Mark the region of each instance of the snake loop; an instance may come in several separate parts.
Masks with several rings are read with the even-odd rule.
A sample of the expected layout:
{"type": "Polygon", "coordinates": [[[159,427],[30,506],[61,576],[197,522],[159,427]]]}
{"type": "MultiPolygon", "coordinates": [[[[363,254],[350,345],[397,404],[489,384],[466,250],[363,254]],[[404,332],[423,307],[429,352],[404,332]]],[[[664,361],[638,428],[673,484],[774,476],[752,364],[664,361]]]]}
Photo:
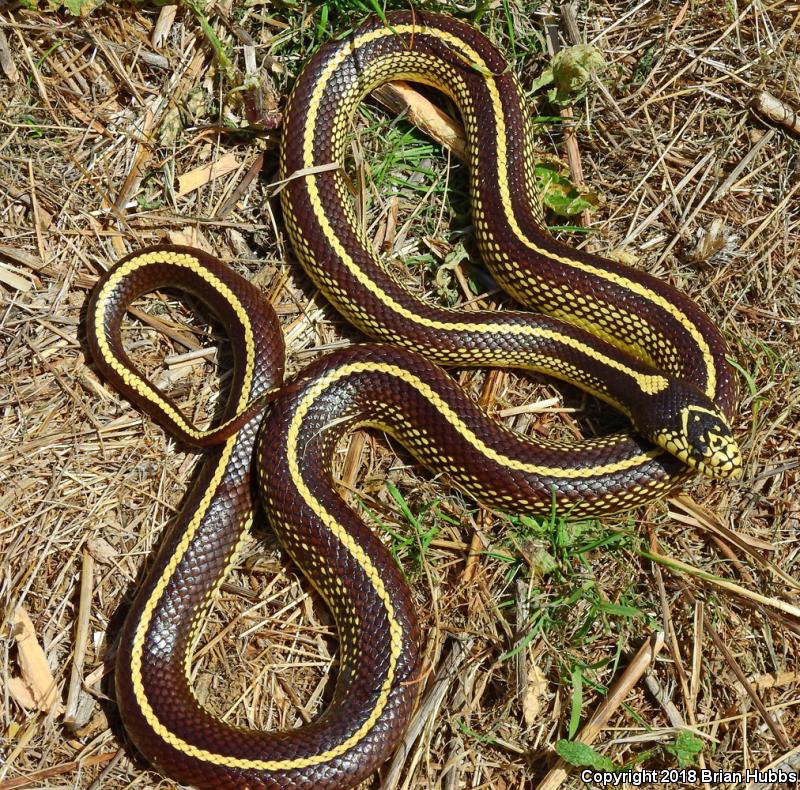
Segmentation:
{"type": "Polygon", "coordinates": [[[297,256],[321,291],[352,323],[383,343],[354,346],[319,359],[283,388],[283,343],[274,311],[254,287],[214,258],[186,247],[156,247],[127,256],[103,277],[92,295],[87,322],[88,343],[99,368],[114,386],[186,444],[210,447],[204,468],[137,595],[123,629],[116,664],[117,696],[123,721],[137,748],[160,772],[207,790],[250,790],[353,787],[377,769],[398,746],[420,692],[418,629],[411,593],[392,555],[336,492],[331,458],[342,435],[362,425],[391,433],[422,462],[486,505],[518,513],[548,513],[552,503],[575,516],[616,512],[665,494],[687,479],[691,467],[712,476],[735,475],[741,462],[728,423],[737,398],[734,380],[719,331],[692,301],[658,279],[556,242],[545,230],[533,186],[528,113],[520,87],[500,52],[477,31],[449,17],[417,12],[390,14],[388,26],[373,18],[347,38],[322,47],[303,70],[288,101],[281,155],[283,213],[297,256]],[[356,220],[342,173],[324,165],[341,160],[354,109],[371,88],[392,78],[411,78],[437,87],[457,101],[469,139],[474,231],[481,253],[494,276],[517,300],[542,312],[470,313],[433,306],[412,296],[388,273],[356,220]],[[318,719],[301,729],[266,733],[231,726],[215,718],[196,699],[190,681],[191,650],[204,616],[250,526],[255,489],[284,548],[318,591],[335,617],[340,640],[338,680],[329,706],[318,719]],[[135,369],[121,342],[121,317],[137,295],[166,286],[189,290],[221,318],[235,351],[232,393],[218,426],[201,431],[135,369]],[[571,381],[623,410],[643,435],[616,434],[575,444],[522,436],[492,422],[436,364],[517,366],[571,381]],[[261,405],[275,398],[263,420],[261,405]]]}

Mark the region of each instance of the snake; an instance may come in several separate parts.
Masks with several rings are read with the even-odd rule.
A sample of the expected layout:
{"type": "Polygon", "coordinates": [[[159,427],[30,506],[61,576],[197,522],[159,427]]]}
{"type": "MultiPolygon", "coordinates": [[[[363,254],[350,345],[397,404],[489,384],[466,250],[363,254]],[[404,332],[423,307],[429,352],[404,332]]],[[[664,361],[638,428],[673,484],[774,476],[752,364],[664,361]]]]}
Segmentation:
{"type": "Polygon", "coordinates": [[[398,749],[424,686],[418,621],[409,585],[389,550],[339,494],[333,478],[333,455],[342,438],[358,427],[376,428],[395,438],[426,466],[485,506],[515,513],[607,514],[629,509],[667,494],[698,472],[721,479],[739,474],[742,459],[731,429],[738,394],[725,340],[713,322],[693,301],[660,278],[556,241],[547,230],[534,176],[532,115],[520,83],[500,50],[475,28],[450,16],[408,10],[370,18],[351,33],[318,48],[295,81],[284,115],[279,171],[284,221],[296,256],[315,285],[346,319],[371,339],[321,357],[284,383],[284,345],[278,319],[269,301],[246,279],[205,251],[163,244],[132,253],[102,274],[87,311],[87,342],[97,367],[112,385],[185,445],[204,449],[204,463],[133,602],[120,634],[115,667],[115,690],[122,721],[137,750],[160,772],[195,787],[222,790],[354,787],[371,775],[398,749]],[[468,146],[473,234],[483,261],[496,281],[525,309],[479,311],[442,307],[412,293],[375,249],[356,215],[343,164],[354,112],[376,85],[400,78],[434,87],[452,100],[463,120],[468,146]],[[207,613],[260,507],[287,553],[333,614],[340,641],[336,685],[323,713],[304,727],[268,732],[234,726],[215,717],[200,702],[191,683],[191,656],[207,613]],[[212,428],[200,428],[135,366],[123,343],[122,320],[131,302],[146,293],[168,287],[186,292],[218,318],[232,348],[233,370],[229,396],[212,428]],[[633,430],[572,442],[521,435],[486,416],[443,367],[512,367],[565,380],[612,404],[631,419],[633,430]]]}

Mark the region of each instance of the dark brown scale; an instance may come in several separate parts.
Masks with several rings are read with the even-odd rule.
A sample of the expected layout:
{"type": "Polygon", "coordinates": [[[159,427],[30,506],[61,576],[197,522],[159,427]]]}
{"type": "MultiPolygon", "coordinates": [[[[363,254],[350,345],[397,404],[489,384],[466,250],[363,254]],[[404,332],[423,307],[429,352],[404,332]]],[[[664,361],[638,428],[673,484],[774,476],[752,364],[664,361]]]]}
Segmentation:
{"type": "MultiPolygon", "coordinates": [[[[393,558],[372,533],[333,492],[330,476],[330,446],[311,485],[325,499],[332,499],[331,514],[345,524],[376,567],[392,601],[395,621],[401,625],[401,647],[388,703],[364,737],[342,755],[302,767],[265,770],[231,767],[191,752],[200,749],[225,758],[266,761],[307,760],[338,746],[369,719],[389,665],[389,624],[386,611],[360,565],[302,503],[287,510],[286,496],[297,498],[295,490],[272,489],[266,502],[270,518],[290,555],[319,590],[340,623],[341,665],[334,696],[326,712],[310,725],[296,730],[269,733],[235,728],[216,719],[197,703],[183,670],[195,627],[206,612],[209,594],[218,586],[242,535],[253,507],[252,457],[261,414],[239,431],[217,487],[208,491],[223,450],[210,450],[181,512],[165,539],[125,621],[117,653],[116,684],[118,704],[127,732],[139,750],[159,771],[187,784],[210,790],[265,790],[269,788],[344,788],[353,786],[373,772],[394,749],[410,717],[418,692],[418,632],[409,590],[393,558]],[[141,652],[143,693],[161,726],[190,745],[171,743],[153,729],[135,693],[132,664],[136,630],[196,511],[201,515],[199,526],[178,561],[154,607],[141,652]],[[336,578],[344,584],[344,594],[329,582],[336,578]],[[352,616],[358,617],[359,627],[354,629],[352,616]]],[[[102,354],[99,338],[104,336],[117,359],[136,372],[123,350],[119,327],[128,305],[141,294],[167,286],[190,292],[215,313],[233,338],[234,384],[222,421],[234,416],[244,376],[243,329],[230,303],[192,272],[168,263],[146,263],[127,276],[110,296],[104,326],[93,324],[97,301],[106,281],[130,260],[155,251],[188,253],[226,284],[241,301],[250,319],[256,342],[255,369],[248,400],[254,399],[281,383],[283,367],[283,340],[273,308],[254,287],[212,257],[188,248],[167,247],[144,250],[118,262],[99,282],[89,306],[87,334],[94,359],[119,390],[174,433],[176,428],[159,408],[127,385],[102,354]]],[[[261,453],[270,460],[262,466],[270,478],[276,457],[286,464],[285,442],[269,429],[262,433],[261,453]]]]}
{"type": "MultiPolygon", "coordinates": [[[[491,504],[518,512],[549,510],[552,485],[563,504],[606,511],[629,507],[675,483],[677,472],[669,458],[645,459],[630,471],[572,481],[507,472],[463,439],[404,378],[405,373],[422,378],[494,450],[515,459],[564,466],[572,456],[572,446],[556,442],[532,444],[486,419],[449,377],[427,361],[402,349],[362,345],[324,358],[309,368],[275,405],[259,436],[260,484],[267,513],[285,548],[327,601],[339,624],[341,657],[335,693],[327,711],[311,725],[290,732],[266,733],[234,728],[218,721],[196,702],[183,671],[194,629],[231,558],[252,508],[251,458],[259,419],[252,419],[238,434],[218,487],[207,491],[222,451],[212,449],[178,519],[163,543],[154,564],[133,605],[120,638],[116,677],[119,706],[127,731],[139,750],[163,773],[200,788],[340,788],[353,786],[373,772],[393,751],[407,724],[418,694],[419,655],[417,625],[409,590],[392,556],[336,493],[331,473],[333,451],[342,433],[360,423],[385,421],[388,406],[396,435],[432,469],[447,471],[455,483],[491,504]],[[200,525],[180,557],[155,605],[143,640],[141,683],[146,698],[161,726],[191,746],[227,758],[250,760],[303,760],[335,748],[368,722],[391,661],[390,620],[364,567],[314,512],[291,476],[289,459],[297,457],[303,485],[368,557],[388,594],[401,637],[391,689],[381,714],[351,749],[320,764],[274,770],[231,768],[200,756],[154,731],[134,692],[132,665],[136,631],[155,589],[182,540],[194,512],[200,511],[200,525]],[[373,371],[344,377],[317,399],[303,421],[294,447],[289,447],[288,430],[297,407],[315,383],[331,371],[353,363],[391,363],[402,369],[399,377],[373,371]],[[446,449],[451,458],[443,464],[412,436],[415,424],[422,427],[440,453],[446,449]],[[638,488],[633,500],[626,491],[638,488]]],[[[110,299],[103,328],[93,325],[96,301],[108,276],[128,262],[125,258],[99,284],[89,310],[88,340],[101,368],[114,372],[100,352],[100,334],[122,360],[119,327],[128,304],[139,295],[157,287],[172,286],[187,290],[220,315],[232,337],[245,337],[236,313],[196,274],[169,264],[150,263],[130,273],[110,299]]],[[[254,288],[214,259],[186,248],[162,248],[193,255],[233,291],[251,319],[256,341],[256,358],[250,400],[278,385],[282,372],[283,344],[273,310],[254,288]]],[[[626,437],[600,439],[584,464],[641,455],[643,445],[626,437]]],[[[171,430],[174,426],[145,398],[140,398],[113,372],[118,388],[171,430]]],[[[245,360],[242,344],[234,345],[234,382],[241,389],[245,360]]],[[[234,388],[222,419],[233,416],[239,392],[234,388]]]]}

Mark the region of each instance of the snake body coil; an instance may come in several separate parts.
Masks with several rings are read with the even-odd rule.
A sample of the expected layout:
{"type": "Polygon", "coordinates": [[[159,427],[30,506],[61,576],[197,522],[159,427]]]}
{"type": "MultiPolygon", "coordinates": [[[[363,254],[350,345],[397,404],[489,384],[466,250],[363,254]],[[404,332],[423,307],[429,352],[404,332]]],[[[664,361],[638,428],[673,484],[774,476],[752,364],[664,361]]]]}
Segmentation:
{"type": "Polygon", "coordinates": [[[446,16],[400,13],[366,23],[348,38],[322,47],[301,74],[287,106],[281,159],[284,215],[295,250],[315,283],[345,316],[369,335],[398,345],[372,344],[350,348],[318,360],[278,397],[261,425],[247,408],[282,384],[283,345],[275,314],[256,289],[210,256],[188,248],[157,247],[130,255],[106,274],[93,294],[87,325],[90,347],[98,365],[115,386],[187,444],[215,445],[126,620],[117,659],[117,695],[125,727],[141,752],[162,772],[199,788],[350,788],[371,774],[396,749],[419,693],[418,632],[410,593],[392,556],[334,490],[331,468],[332,451],[344,433],[358,426],[378,427],[397,437],[419,459],[485,504],[516,512],[543,512],[555,504],[575,515],[620,511],[666,493],[687,478],[687,464],[715,477],[734,474],[740,460],[727,423],[737,396],[721,336],[693,302],[657,279],[564,246],[544,231],[533,185],[527,113],[519,86],[498,51],[475,30],[446,16]],[[519,300],[550,315],[513,312],[485,314],[437,308],[413,297],[385,271],[356,219],[340,168],[353,111],[369,90],[393,77],[436,85],[458,103],[469,139],[475,238],[494,276],[519,300]],[[192,645],[211,600],[251,523],[255,482],[268,517],[288,553],[318,590],[335,617],[340,637],[340,668],[333,699],[318,720],[298,730],[264,733],[232,727],[212,717],[196,700],[189,680],[192,645]],[[129,303],[142,293],[167,286],[188,290],[222,318],[234,350],[234,383],[220,429],[198,430],[134,368],[120,341],[120,322],[129,303]],[[431,360],[444,364],[517,366],[567,379],[621,408],[652,442],[627,433],[571,444],[520,436],[489,420],[431,360]],[[257,452],[257,482],[251,480],[251,457],[257,452]]]}

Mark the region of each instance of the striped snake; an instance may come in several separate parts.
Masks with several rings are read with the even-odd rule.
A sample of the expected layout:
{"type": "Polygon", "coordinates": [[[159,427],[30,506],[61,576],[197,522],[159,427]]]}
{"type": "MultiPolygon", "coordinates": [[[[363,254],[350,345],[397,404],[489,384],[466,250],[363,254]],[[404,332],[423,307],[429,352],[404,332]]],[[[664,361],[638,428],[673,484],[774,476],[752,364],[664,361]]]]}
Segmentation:
{"type": "Polygon", "coordinates": [[[410,592],[391,554],[334,490],[331,465],[333,451],[342,436],[360,425],[378,428],[394,436],[424,464],[488,506],[520,513],[549,511],[552,504],[575,516],[616,512],[664,495],[687,479],[691,468],[717,478],[737,474],[741,461],[729,427],[737,392],[720,332],[690,299],[654,277],[561,244],[545,231],[533,182],[529,113],[519,83],[498,50],[476,30],[450,17],[407,11],[388,15],[388,24],[373,18],[346,38],[321,47],[301,73],[287,104],[281,149],[282,207],[294,250],[317,287],[354,325],[380,343],[354,346],[319,359],[283,388],[283,342],[273,309],[253,286],[211,256],[185,247],[156,247],[130,255],[106,273],[93,294],[87,321],[89,345],[98,366],[114,386],[186,444],[209,447],[207,460],[126,619],[116,660],[117,699],[127,731],[142,754],[161,772],[200,788],[342,788],[354,786],[374,772],[398,745],[421,690],[418,628],[410,592]],[[354,111],[367,93],[380,83],[399,78],[430,84],[451,97],[461,112],[468,138],[474,236],[490,273],[518,301],[539,311],[470,312],[434,306],[410,294],[385,268],[358,221],[341,167],[354,111]],[[230,726],[211,716],[196,698],[189,679],[192,648],[208,608],[249,529],[253,507],[254,488],[284,548],[322,596],[335,618],[340,639],[338,680],[328,707],[316,721],[300,729],[267,733],[230,726]],[[140,374],[124,350],[119,327],[128,305],[142,293],[169,286],[190,292],[222,320],[234,352],[233,385],[220,425],[207,431],[196,428],[164,394],[140,374]],[[514,366],[573,382],[628,414],[638,432],[569,443],[522,436],[489,419],[436,364],[514,366]],[[265,418],[262,404],[274,400],[265,418]]]}

